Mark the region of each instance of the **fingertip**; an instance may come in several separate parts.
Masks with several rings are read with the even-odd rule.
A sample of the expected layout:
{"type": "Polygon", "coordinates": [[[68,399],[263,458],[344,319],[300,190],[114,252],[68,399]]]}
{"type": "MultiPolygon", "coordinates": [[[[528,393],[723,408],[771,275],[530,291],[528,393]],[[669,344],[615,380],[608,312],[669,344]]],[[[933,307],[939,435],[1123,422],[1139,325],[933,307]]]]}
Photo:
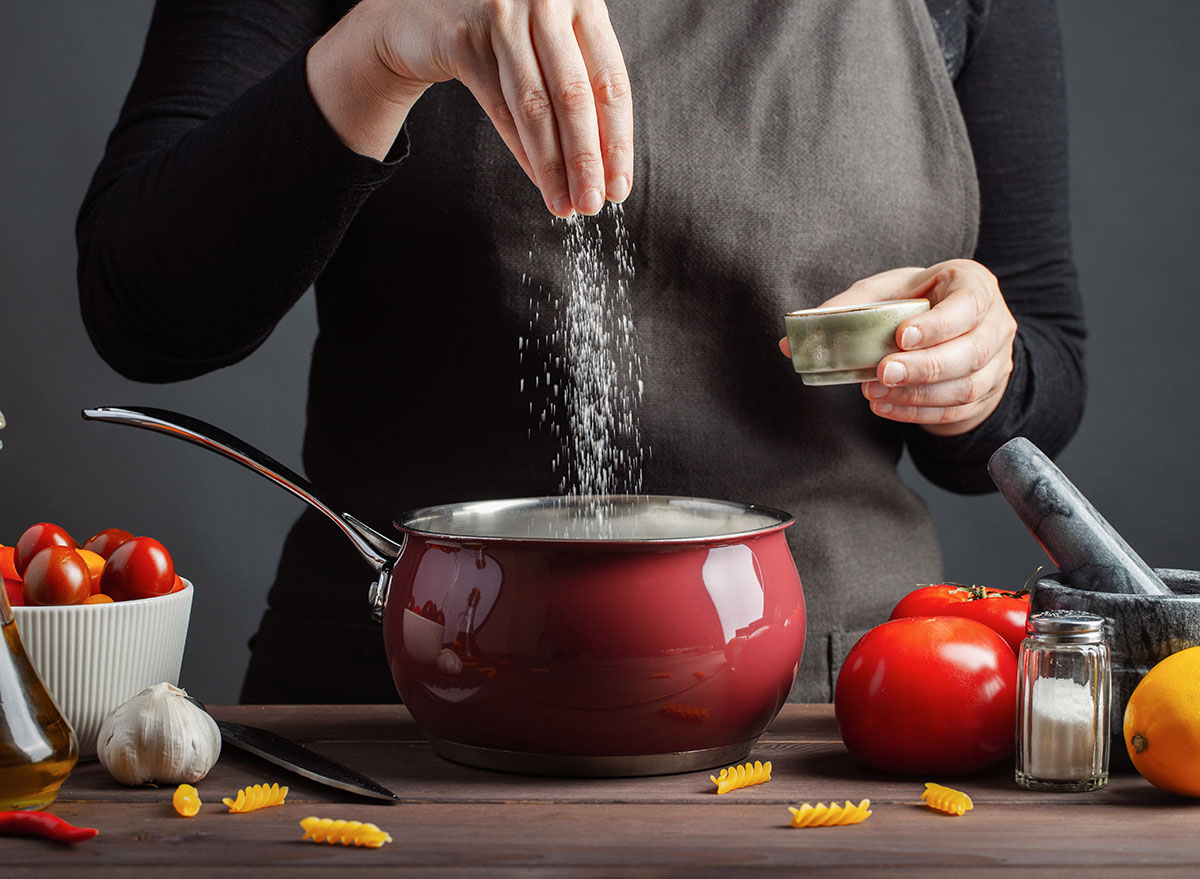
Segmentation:
{"type": "Polygon", "coordinates": [[[628,178],[623,175],[618,175],[607,182],[606,187],[608,200],[614,203],[621,203],[628,197],[631,188],[628,178]]]}
{"type": "Polygon", "coordinates": [[[574,207],[569,196],[563,195],[551,201],[547,200],[546,205],[549,211],[556,217],[562,219],[570,219],[575,213],[574,207]]]}
{"type": "Polygon", "coordinates": [[[597,188],[590,188],[581,196],[578,205],[578,211],[582,214],[590,216],[597,214],[602,209],[605,199],[603,194],[597,188]]]}
{"type": "Polygon", "coordinates": [[[904,382],[907,377],[907,370],[903,363],[895,360],[887,361],[879,375],[881,383],[886,387],[890,387],[898,385],[904,382]]]}

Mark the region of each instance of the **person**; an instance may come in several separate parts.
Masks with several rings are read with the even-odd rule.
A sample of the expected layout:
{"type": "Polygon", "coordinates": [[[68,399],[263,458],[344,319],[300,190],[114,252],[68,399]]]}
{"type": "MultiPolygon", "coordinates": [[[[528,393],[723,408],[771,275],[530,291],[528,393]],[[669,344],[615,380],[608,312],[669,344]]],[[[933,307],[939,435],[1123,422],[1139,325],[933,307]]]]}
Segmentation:
{"type": "MultiPolygon", "coordinates": [[[[531,283],[560,290],[564,219],[619,202],[635,265],[629,294],[645,390],[636,416],[646,448],[644,491],[751,502],[788,511],[797,519],[787,534],[806,592],[809,632],[793,698],[827,701],[845,652],[909,588],[941,578],[941,555],[927,508],[896,473],[904,449],[933,484],[962,493],[990,491],[985,460],[1007,438],[1023,434],[1052,456],[1071,438],[1083,411],[1085,327],[1069,241],[1064,93],[1055,5],[1036,0],[821,0],[724,4],[616,0],[363,0],[359,3],[165,0],[156,4],[139,69],[78,216],[80,310],[96,350],[122,375],[154,383],[185,379],[247,359],[309,286],[315,284],[319,329],[312,356],[303,457],[308,476],[340,508],[383,528],[398,511],[454,501],[556,494],[556,432],[530,429],[531,363],[517,357],[518,340],[533,330],[550,341],[553,316],[532,302],[531,283]],[[903,325],[901,346],[862,387],[805,388],[778,350],[784,314],[801,306],[927,296],[934,307],[903,325]]],[[[289,532],[241,695],[254,702],[371,701],[395,699],[378,632],[364,601],[367,570],[343,536],[311,510],[289,532]]]]}

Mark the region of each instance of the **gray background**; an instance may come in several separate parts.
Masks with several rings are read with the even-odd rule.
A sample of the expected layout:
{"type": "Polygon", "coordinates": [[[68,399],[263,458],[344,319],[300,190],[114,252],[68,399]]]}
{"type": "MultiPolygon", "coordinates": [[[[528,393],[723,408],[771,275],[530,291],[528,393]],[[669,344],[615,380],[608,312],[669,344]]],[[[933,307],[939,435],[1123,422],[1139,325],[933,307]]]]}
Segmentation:
{"type": "MultiPolygon", "coordinates": [[[[96,405],[153,405],[185,412],[224,427],[298,470],[307,362],[316,326],[312,296],[307,296],[250,361],[215,374],[168,387],[134,384],[115,375],[91,350],[76,310],[74,216],[135,69],[152,4],[149,0],[48,0],[38,3],[6,1],[0,54],[0,407],[10,424],[0,435],[0,543],[14,543],[26,525],[56,521],[80,539],[111,525],[162,538],[197,591],[181,682],[208,703],[235,702],[248,654],[245,643],[257,624],[286,530],[302,509],[299,502],[249,472],[199,449],[142,431],[81,421],[78,410],[96,405]]],[[[1177,0],[1061,0],[1071,129],[1074,239],[1090,323],[1090,399],[1083,427],[1058,463],[1101,511],[1152,566],[1200,566],[1194,501],[1200,494],[1194,361],[1200,305],[1192,275],[1200,199],[1200,63],[1194,40],[1200,29],[1200,3],[1177,0]]],[[[906,478],[930,502],[942,537],[950,579],[1018,588],[1047,558],[999,496],[956,497],[928,485],[905,464],[906,478]]]]}

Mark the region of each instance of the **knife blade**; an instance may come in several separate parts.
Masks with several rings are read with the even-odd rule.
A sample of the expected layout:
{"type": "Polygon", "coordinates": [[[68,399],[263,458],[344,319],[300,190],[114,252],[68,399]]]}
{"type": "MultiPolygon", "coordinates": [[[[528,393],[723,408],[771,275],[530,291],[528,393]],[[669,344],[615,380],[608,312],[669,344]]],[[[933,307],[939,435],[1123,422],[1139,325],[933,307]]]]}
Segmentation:
{"type": "Polygon", "coordinates": [[[268,730],[228,721],[216,720],[217,725],[225,742],[318,783],[359,795],[394,803],[401,801],[394,793],[363,775],[300,744],[268,730]]]}

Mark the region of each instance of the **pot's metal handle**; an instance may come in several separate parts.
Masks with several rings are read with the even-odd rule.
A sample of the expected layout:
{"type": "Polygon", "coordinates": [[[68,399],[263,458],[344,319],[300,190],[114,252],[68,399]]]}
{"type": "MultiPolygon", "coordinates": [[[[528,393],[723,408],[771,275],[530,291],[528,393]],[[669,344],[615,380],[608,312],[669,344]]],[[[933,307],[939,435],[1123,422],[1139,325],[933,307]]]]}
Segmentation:
{"type": "Polygon", "coordinates": [[[81,411],[84,419],[125,424],[163,433],[188,441],[235,461],[284,488],[333,520],[377,573],[383,572],[399,555],[402,545],[379,533],[349,514],[336,512],[318,496],[309,482],[269,456],[234,436],[201,420],[167,410],[148,408],[100,407],[81,411]]]}

